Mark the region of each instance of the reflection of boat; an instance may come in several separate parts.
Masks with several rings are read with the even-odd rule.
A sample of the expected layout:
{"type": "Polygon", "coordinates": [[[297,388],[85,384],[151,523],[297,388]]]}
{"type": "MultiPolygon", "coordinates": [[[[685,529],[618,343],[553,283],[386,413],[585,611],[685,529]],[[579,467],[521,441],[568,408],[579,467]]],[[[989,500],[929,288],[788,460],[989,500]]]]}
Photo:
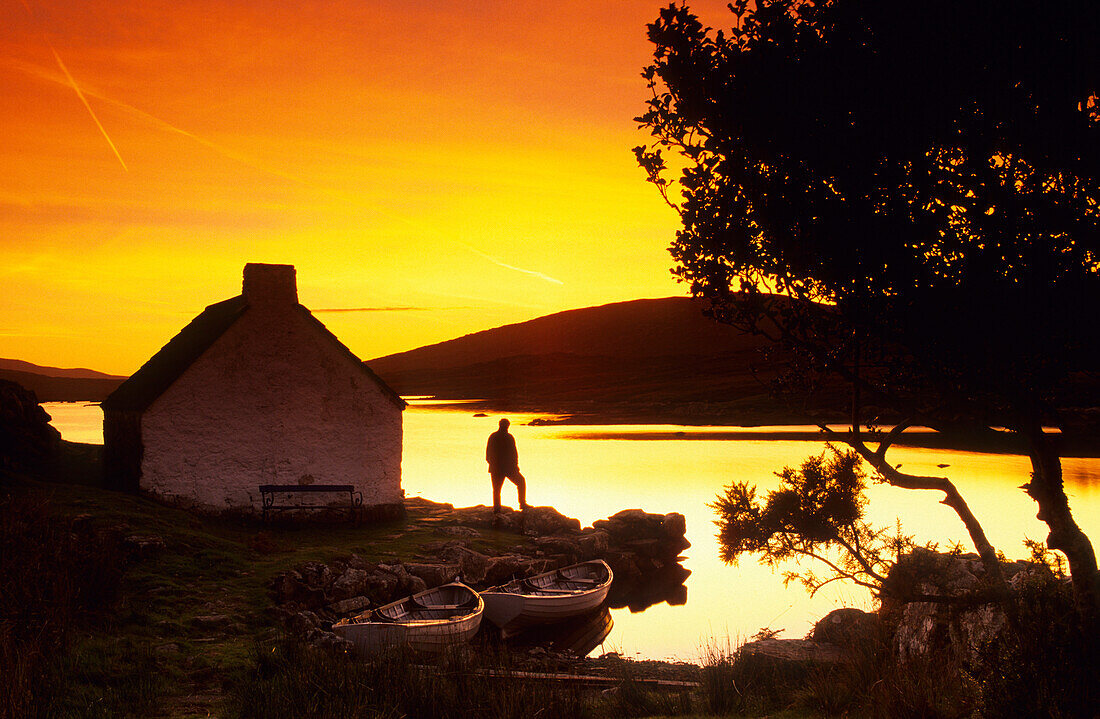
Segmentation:
{"type": "Polygon", "coordinates": [[[528,625],[555,622],[587,613],[603,604],[613,579],[611,568],[602,560],[592,560],[495,587],[480,593],[484,600],[486,616],[506,634],[528,625]]]}
{"type": "Polygon", "coordinates": [[[612,615],[609,609],[605,606],[592,612],[557,623],[536,626],[515,635],[514,642],[525,646],[531,645],[544,646],[557,651],[570,651],[580,657],[586,656],[606,639],[613,627],[612,615]]]}
{"type": "Polygon", "coordinates": [[[349,619],[342,620],[333,625],[333,631],[340,636],[353,642],[360,652],[369,652],[392,646],[406,646],[417,651],[439,651],[449,646],[468,641],[478,631],[485,605],[479,595],[464,584],[456,582],[424,591],[349,619]]]}

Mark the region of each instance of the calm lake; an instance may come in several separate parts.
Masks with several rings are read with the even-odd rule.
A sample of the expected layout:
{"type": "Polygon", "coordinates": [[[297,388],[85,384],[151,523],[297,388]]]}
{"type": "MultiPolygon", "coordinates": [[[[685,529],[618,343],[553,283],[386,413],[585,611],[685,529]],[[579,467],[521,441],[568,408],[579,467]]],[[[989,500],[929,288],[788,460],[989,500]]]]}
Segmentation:
{"type": "MultiPolygon", "coordinates": [[[[780,575],[749,560],[733,568],[719,562],[713,512],[707,506],[730,480],[749,480],[763,491],[778,484],[773,472],[823,450],[821,442],[732,439],[720,435],[730,429],[669,426],[528,426],[534,415],[510,414],[531,504],[552,506],[586,525],[626,508],[640,508],[654,513],[680,512],[686,516],[689,548],[683,565],[691,571],[686,605],[659,604],[633,615],[627,609],[613,610],[614,629],[595,654],[614,650],[631,657],[697,661],[706,645],[737,643],[765,627],[783,630],[780,637],[801,638],[819,617],[842,605],[870,609],[870,596],[860,588],[831,584],[812,598],[799,586],[784,587],[780,575]]],[[[439,408],[415,399],[405,413],[402,475],[405,494],[461,506],[491,503],[491,489],[484,460],[485,441],[501,415],[474,418],[471,411],[439,408]]],[[[896,447],[888,455],[907,472],[948,476],[956,483],[995,546],[1011,558],[1025,557],[1023,538],[1045,539],[1044,525],[1034,518],[1036,505],[1017,487],[1028,480],[1029,461],[1021,456],[896,447]]],[[[944,544],[967,537],[954,512],[938,503],[941,494],[872,486],[867,518],[879,525],[892,525],[900,515],[905,532],[944,544]]],[[[1076,520],[1095,543],[1100,541],[1100,458],[1063,459],[1067,491],[1076,520]]],[[[102,444],[102,415],[98,406],[78,403],[44,403],[65,440],[102,444]]],[[[515,508],[515,486],[505,483],[503,502],[515,508]]]]}

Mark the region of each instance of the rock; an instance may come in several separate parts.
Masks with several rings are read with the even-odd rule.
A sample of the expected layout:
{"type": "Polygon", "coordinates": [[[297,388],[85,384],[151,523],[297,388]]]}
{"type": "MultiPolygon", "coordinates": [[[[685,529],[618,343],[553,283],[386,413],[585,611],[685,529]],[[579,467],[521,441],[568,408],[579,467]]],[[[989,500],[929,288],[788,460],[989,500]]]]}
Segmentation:
{"type": "Polygon", "coordinates": [[[650,514],[638,509],[627,509],[619,512],[605,520],[599,520],[593,523],[593,528],[606,532],[611,546],[633,551],[639,556],[666,561],[674,560],[682,551],[691,546],[684,536],[686,529],[686,521],[680,513],[671,513],[664,515],[650,514]]]}
{"type": "Polygon", "coordinates": [[[272,591],[278,604],[298,603],[306,607],[314,608],[322,606],[327,600],[323,589],[310,588],[297,570],[290,570],[275,577],[272,583],[272,591]]]}
{"type": "Polygon", "coordinates": [[[337,578],[332,583],[329,595],[334,600],[343,600],[364,594],[368,585],[370,574],[362,569],[348,568],[337,578]]]}
{"type": "Polygon", "coordinates": [[[878,646],[885,636],[885,627],[878,615],[851,608],[841,608],[832,611],[816,623],[809,638],[815,642],[832,644],[847,649],[855,649],[878,646]]]}
{"type": "Polygon", "coordinates": [[[404,567],[408,573],[422,579],[427,587],[435,587],[454,581],[461,570],[461,565],[457,563],[405,563],[404,567]]]}
{"type": "Polygon", "coordinates": [[[766,659],[769,663],[778,667],[793,665],[826,665],[843,663],[849,660],[848,654],[838,646],[799,639],[765,639],[744,644],[738,651],[743,654],[766,659]]]}
{"type": "Polygon", "coordinates": [[[272,590],[275,596],[276,603],[280,604],[284,604],[290,601],[296,601],[307,589],[298,572],[294,570],[290,570],[277,575],[272,582],[272,590]]]}
{"type": "Polygon", "coordinates": [[[581,528],[579,520],[562,515],[552,507],[530,507],[522,513],[524,532],[538,536],[542,536],[572,532],[579,532],[581,528]]]}
{"type": "MultiPolygon", "coordinates": [[[[924,548],[918,548],[900,559],[891,569],[885,585],[892,599],[884,604],[883,611],[897,623],[891,643],[895,656],[902,662],[933,659],[938,662],[968,662],[977,659],[981,648],[999,635],[1007,624],[1007,617],[1001,605],[991,601],[984,593],[988,588],[985,583],[985,567],[976,555],[940,554],[924,548]],[[920,595],[957,600],[939,602],[905,601],[905,597],[916,597],[920,595]]],[[[1025,581],[1028,569],[1016,563],[1001,563],[1005,577],[1011,577],[1008,586],[1025,581]]]]}
{"type": "Polygon", "coordinates": [[[314,561],[303,563],[298,567],[297,571],[303,581],[308,588],[318,590],[328,590],[336,578],[331,569],[325,563],[314,561]]]}
{"type": "Polygon", "coordinates": [[[636,508],[622,510],[611,516],[609,521],[617,521],[632,524],[636,524],[646,522],[651,516],[642,510],[636,508]]]}
{"type": "Polygon", "coordinates": [[[672,538],[685,536],[686,530],[686,518],[682,514],[673,512],[664,515],[661,526],[662,532],[665,536],[672,538]]]}
{"type": "Polygon", "coordinates": [[[304,635],[309,631],[315,629],[319,629],[322,625],[321,619],[313,612],[309,611],[302,611],[290,615],[285,621],[288,629],[295,634],[304,635]]]}
{"type": "Polygon", "coordinates": [[[370,573],[363,589],[363,595],[367,596],[373,604],[378,605],[385,604],[397,598],[399,587],[399,578],[394,574],[380,568],[370,573]]]}
{"type": "Polygon", "coordinates": [[[50,416],[39,404],[35,393],[12,381],[0,380],[0,469],[36,465],[53,457],[60,447],[60,432],[50,424],[50,416]]]}
{"type": "Polygon", "coordinates": [[[578,538],[561,535],[538,537],[533,541],[538,552],[545,554],[552,554],[563,555],[569,558],[567,562],[576,562],[581,552],[580,551],[578,538]]]}
{"type": "Polygon", "coordinates": [[[505,556],[488,558],[488,563],[483,581],[487,585],[493,586],[504,583],[513,579],[528,576],[532,565],[531,558],[520,555],[503,555],[505,556]]]}
{"type": "Polygon", "coordinates": [[[591,529],[591,528],[582,533],[582,536],[576,541],[580,559],[585,561],[601,557],[609,547],[609,536],[606,531],[591,529]]]}
{"type": "Polygon", "coordinates": [[[393,563],[395,564],[381,565],[379,568],[394,575],[397,579],[397,596],[404,596],[418,593],[427,589],[426,583],[419,577],[410,574],[401,563],[393,563]]]}
{"type": "Polygon", "coordinates": [[[624,583],[635,582],[641,579],[642,573],[636,560],[638,558],[633,553],[617,550],[609,550],[604,557],[605,560],[611,568],[615,576],[615,581],[624,583]]]}
{"type": "Polygon", "coordinates": [[[346,615],[360,612],[370,606],[370,600],[365,596],[358,596],[331,603],[326,609],[337,615],[346,615]]]}
{"type": "Polygon", "coordinates": [[[459,572],[464,582],[471,584],[481,584],[485,579],[491,559],[485,555],[464,547],[454,546],[445,548],[440,554],[443,559],[450,562],[457,562],[459,566],[459,572]]]}
{"type": "Polygon", "coordinates": [[[315,646],[321,649],[337,654],[351,654],[354,650],[354,643],[327,631],[314,630],[314,634],[307,636],[307,640],[315,646]]]}

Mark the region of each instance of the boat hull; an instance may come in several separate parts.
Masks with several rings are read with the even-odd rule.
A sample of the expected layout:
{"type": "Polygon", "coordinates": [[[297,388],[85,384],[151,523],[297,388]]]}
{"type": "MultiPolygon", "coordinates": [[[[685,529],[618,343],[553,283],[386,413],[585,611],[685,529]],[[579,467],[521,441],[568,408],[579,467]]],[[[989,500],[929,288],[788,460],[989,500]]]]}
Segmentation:
{"type": "Polygon", "coordinates": [[[405,647],[420,652],[440,652],[450,647],[467,642],[477,633],[484,613],[484,602],[476,592],[459,582],[416,594],[354,618],[335,623],[332,630],[339,636],[353,642],[358,653],[371,654],[391,647],[405,647]]]}
{"type": "Polygon", "coordinates": [[[589,613],[601,606],[605,601],[613,579],[612,571],[603,560],[594,560],[497,587],[481,593],[485,606],[485,615],[507,635],[534,625],[558,622],[589,613]]]}

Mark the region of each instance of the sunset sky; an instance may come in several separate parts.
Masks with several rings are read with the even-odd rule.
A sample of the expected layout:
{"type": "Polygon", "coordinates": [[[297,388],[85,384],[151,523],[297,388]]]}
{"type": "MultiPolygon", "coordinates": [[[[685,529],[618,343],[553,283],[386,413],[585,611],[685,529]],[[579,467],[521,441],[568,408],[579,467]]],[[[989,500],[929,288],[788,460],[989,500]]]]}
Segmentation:
{"type": "MultiPolygon", "coordinates": [[[[561,310],[635,298],[686,293],[671,277],[667,249],[678,221],[637,169],[630,148],[645,139],[632,119],[642,112],[647,91],[639,74],[652,53],[644,29],[665,2],[480,2],[428,0],[338,0],[300,3],[211,0],[0,0],[0,208],[0,356],[57,366],[82,366],[120,374],[130,374],[206,305],[239,294],[242,267],[249,261],[296,264],[300,299],[313,310],[358,310],[317,314],[357,355],[370,358],[561,310]]],[[[725,23],[724,2],[692,3],[711,24],[725,23]]]]}

